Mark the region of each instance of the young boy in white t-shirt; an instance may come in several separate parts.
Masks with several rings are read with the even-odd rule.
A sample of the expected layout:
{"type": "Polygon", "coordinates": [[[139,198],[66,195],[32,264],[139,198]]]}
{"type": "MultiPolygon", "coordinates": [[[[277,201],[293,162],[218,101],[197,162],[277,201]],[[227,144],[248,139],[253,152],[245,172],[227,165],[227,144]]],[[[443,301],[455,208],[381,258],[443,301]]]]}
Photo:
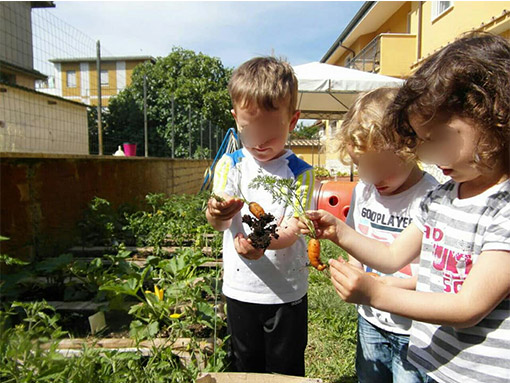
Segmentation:
{"type": "Polygon", "coordinates": [[[298,220],[294,215],[294,208],[275,203],[269,191],[249,188],[253,178],[260,174],[294,180],[304,208],[309,208],[314,187],[313,168],[284,147],[289,133],[295,128],[300,112],[296,110],[297,98],[297,80],[289,64],[271,57],[263,57],[250,60],[234,71],[229,87],[233,108],[232,113],[236,121],[244,148],[221,158],[216,167],[213,184],[213,192],[225,199],[222,203],[213,198],[209,200],[206,215],[208,220],[215,229],[224,231],[223,244],[223,263],[224,267],[223,292],[227,299],[227,321],[236,370],[246,372],[268,372],[304,376],[304,354],[307,342],[307,297],[308,279],[306,247],[303,237],[298,235],[298,220]],[[259,204],[267,213],[271,213],[279,223],[277,230],[278,238],[273,238],[266,249],[255,248],[248,237],[250,228],[242,222],[242,216],[250,214],[248,207],[239,197],[259,204]]]}
{"type": "MultiPolygon", "coordinates": [[[[422,198],[439,183],[433,177],[419,169],[415,157],[399,158],[394,152],[386,150],[387,142],[383,135],[381,126],[386,108],[393,100],[399,89],[394,88],[380,88],[360,96],[347,113],[337,137],[338,148],[342,161],[356,164],[361,179],[354,190],[346,223],[360,233],[366,236],[388,244],[392,243],[402,230],[410,224],[422,198]]],[[[358,305],[358,334],[356,364],[357,377],[360,383],[376,382],[380,383],[401,382],[412,383],[424,382],[425,375],[407,361],[407,351],[412,320],[365,305],[358,305]]],[[[417,260],[394,273],[387,275],[364,265],[350,256],[348,262],[380,277],[381,282],[404,288],[415,289],[417,260]]]]}

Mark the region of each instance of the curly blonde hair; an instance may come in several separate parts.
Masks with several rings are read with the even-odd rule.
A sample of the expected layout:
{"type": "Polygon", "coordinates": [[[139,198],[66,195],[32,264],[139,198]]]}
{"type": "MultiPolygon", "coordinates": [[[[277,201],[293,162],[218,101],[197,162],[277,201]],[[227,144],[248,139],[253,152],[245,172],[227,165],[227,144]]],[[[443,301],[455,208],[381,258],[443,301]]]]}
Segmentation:
{"type": "MultiPolygon", "coordinates": [[[[349,153],[350,150],[357,154],[361,154],[371,151],[380,151],[389,150],[392,145],[387,139],[384,130],[383,122],[385,118],[386,109],[392,104],[399,90],[398,88],[383,87],[361,94],[357,99],[346,114],[341,126],[333,140],[332,145],[332,149],[339,154],[340,161],[347,165],[352,163],[349,153]]],[[[415,156],[409,153],[401,157],[404,160],[414,160],[415,156]]]]}

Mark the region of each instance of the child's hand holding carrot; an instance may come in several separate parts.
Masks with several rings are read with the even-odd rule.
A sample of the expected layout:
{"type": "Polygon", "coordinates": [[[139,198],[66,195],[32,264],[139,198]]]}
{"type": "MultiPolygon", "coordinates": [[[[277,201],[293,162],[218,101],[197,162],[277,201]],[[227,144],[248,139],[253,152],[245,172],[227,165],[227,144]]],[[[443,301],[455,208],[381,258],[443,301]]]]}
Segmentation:
{"type": "Polygon", "coordinates": [[[238,233],[234,239],[234,246],[237,253],[245,258],[252,260],[257,260],[261,258],[264,254],[265,249],[261,249],[253,247],[250,239],[246,238],[242,233],[238,233]]]}
{"type": "Polygon", "coordinates": [[[223,195],[220,197],[215,195],[209,199],[207,206],[206,215],[209,221],[214,228],[221,231],[224,230],[230,226],[231,220],[242,208],[244,203],[241,199],[232,197],[227,195],[223,195]]]}
{"type": "Polygon", "coordinates": [[[360,304],[371,305],[372,299],[377,294],[378,289],[385,288],[385,284],[380,282],[380,278],[377,278],[350,264],[341,258],[337,260],[331,259],[329,261],[331,277],[331,280],[337,293],[341,299],[347,302],[360,304]]]}
{"type": "MultiPolygon", "coordinates": [[[[322,210],[310,210],[306,212],[308,218],[313,222],[315,230],[315,238],[320,239],[328,239],[338,244],[339,233],[341,229],[343,222],[330,213],[326,211],[322,210]]],[[[310,235],[310,230],[308,225],[304,220],[300,219],[299,226],[300,232],[306,235],[310,235]]]]}

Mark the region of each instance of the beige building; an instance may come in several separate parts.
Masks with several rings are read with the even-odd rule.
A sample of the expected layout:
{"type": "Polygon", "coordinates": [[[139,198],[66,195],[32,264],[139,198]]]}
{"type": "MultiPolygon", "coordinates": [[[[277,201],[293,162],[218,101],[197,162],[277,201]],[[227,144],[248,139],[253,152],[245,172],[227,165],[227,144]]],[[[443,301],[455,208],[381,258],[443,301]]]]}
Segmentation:
{"type": "Polygon", "coordinates": [[[35,81],[45,81],[47,76],[33,69],[33,51],[31,21],[32,8],[53,7],[53,2],[0,2],[0,152],[52,153],[69,154],[89,154],[87,118],[87,109],[86,105],[61,98],[41,93],[35,90],[35,81]]]}
{"type": "MultiPolygon", "coordinates": [[[[92,57],[84,58],[52,59],[50,61],[54,64],[55,70],[54,76],[45,84],[41,84],[39,91],[60,96],[70,100],[81,102],[90,105],[98,105],[98,79],[96,58],[92,57]]],[[[131,84],[131,79],[133,70],[137,65],[147,61],[155,62],[154,58],[150,56],[126,56],[124,57],[101,57],[100,77],[102,106],[108,106],[108,102],[109,98],[116,95],[127,86],[131,84]]]]}

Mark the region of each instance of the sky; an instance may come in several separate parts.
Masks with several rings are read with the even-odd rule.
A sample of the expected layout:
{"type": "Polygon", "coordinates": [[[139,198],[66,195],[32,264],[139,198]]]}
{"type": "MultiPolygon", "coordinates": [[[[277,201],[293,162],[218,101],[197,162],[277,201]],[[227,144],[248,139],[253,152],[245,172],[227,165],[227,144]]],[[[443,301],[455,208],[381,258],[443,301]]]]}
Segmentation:
{"type": "Polygon", "coordinates": [[[320,60],[359,9],[364,2],[344,1],[310,2],[293,1],[275,2],[212,2],[134,1],[130,2],[110,1],[56,1],[56,7],[43,10],[83,33],[91,41],[100,40],[104,55],[119,56],[134,55],[167,56],[174,45],[222,59],[224,66],[235,67],[254,56],[271,54],[286,58],[293,66],[320,60]]]}

